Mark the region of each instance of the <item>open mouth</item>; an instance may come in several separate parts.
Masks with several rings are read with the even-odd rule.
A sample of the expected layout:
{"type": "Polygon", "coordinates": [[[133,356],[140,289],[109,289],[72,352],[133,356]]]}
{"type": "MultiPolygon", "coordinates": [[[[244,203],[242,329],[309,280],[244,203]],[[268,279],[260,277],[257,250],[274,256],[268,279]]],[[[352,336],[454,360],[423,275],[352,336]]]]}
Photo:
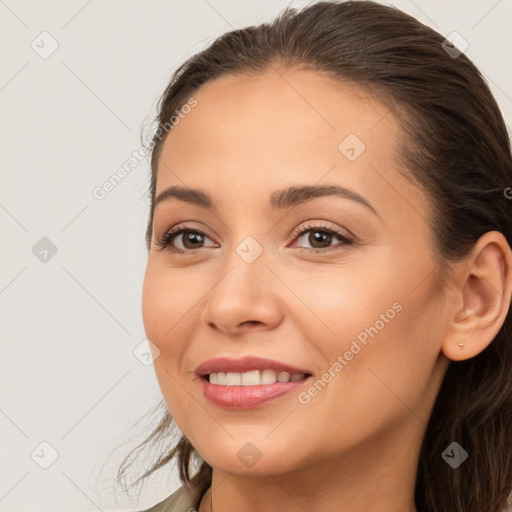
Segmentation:
{"type": "Polygon", "coordinates": [[[276,400],[291,396],[311,380],[312,374],[305,366],[292,364],[257,356],[248,355],[237,359],[226,357],[219,357],[202,362],[194,371],[199,377],[198,382],[202,390],[204,397],[215,405],[224,409],[252,409],[262,407],[276,400]]]}

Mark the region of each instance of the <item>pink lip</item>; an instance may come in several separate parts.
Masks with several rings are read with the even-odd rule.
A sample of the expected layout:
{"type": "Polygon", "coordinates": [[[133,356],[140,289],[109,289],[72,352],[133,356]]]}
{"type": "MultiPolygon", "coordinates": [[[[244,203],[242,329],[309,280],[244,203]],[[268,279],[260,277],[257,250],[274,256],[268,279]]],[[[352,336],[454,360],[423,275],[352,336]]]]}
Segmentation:
{"type": "Polygon", "coordinates": [[[246,356],[239,359],[232,359],[224,357],[212,359],[202,363],[197,367],[196,372],[199,376],[198,380],[204,395],[209,401],[218,406],[227,409],[248,409],[260,407],[278,398],[285,396],[303,385],[311,376],[311,372],[307,370],[271,360],[252,356],[246,356]],[[231,386],[211,384],[205,376],[213,372],[227,372],[242,373],[255,370],[264,370],[268,369],[278,372],[287,372],[291,374],[306,374],[306,378],[298,381],[284,383],[280,382],[266,385],[246,386],[231,386]]]}
{"type": "Polygon", "coordinates": [[[269,369],[278,372],[287,372],[293,374],[305,373],[306,374],[312,374],[309,370],[299,368],[268,359],[251,356],[246,356],[239,359],[232,359],[225,357],[216,358],[204,362],[197,367],[196,372],[198,375],[203,376],[215,372],[226,372],[242,373],[254,370],[262,370],[269,369]]]}
{"type": "Polygon", "coordinates": [[[199,378],[198,380],[204,395],[213,404],[226,409],[250,409],[264,406],[269,402],[284,396],[304,385],[312,377],[308,377],[298,381],[284,383],[278,382],[267,385],[245,386],[231,386],[212,384],[205,378],[199,378]]]}

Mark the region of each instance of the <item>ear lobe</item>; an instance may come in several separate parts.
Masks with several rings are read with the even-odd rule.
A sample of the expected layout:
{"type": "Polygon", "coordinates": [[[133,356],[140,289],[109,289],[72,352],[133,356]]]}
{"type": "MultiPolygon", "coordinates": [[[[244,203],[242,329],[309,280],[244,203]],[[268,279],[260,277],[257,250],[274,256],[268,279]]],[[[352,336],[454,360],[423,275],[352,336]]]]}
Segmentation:
{"type": "Polygon", "coordinates": [[[497,231],[486,232],[478,241],[466,261],[457,270],[457,279],[458,285],[455,291],[458,306],[450,322],[447,334],[443,342],[442,351],[446,357],[454,361],[469,359],[479,354],[492,342],[504,323],[510,304],[512,285],[512,252],[505,237],[497,231]]]}

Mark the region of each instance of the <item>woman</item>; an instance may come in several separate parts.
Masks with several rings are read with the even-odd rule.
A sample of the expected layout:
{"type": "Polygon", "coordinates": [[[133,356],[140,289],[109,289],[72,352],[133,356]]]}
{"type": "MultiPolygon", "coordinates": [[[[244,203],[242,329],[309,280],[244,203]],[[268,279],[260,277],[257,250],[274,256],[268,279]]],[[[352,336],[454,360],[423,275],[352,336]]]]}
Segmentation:
{"type": "Polygon", "coordinates": [[[511,432],[512,426],[512,358],[510,300],[512,290],[511,209],[512,160],[507,130],[495,100],[473,63],[442,36],[399,10],[368,1],[320,2],[299,11],[288,9],[273,23],[229,32],[179,67],[160,100],[157,131],[152,140],[151,212],[146,237],[149,253],[143,291],[143,319],[165,405],[164,418],[144,444],[167,440],[177,425],[182,436],[178,443],[160,457],[141,479],[176,458],[184,486],[150,511],[302,511],[349,510],[353,512],[505,511],[512,486],[511,432]]]}

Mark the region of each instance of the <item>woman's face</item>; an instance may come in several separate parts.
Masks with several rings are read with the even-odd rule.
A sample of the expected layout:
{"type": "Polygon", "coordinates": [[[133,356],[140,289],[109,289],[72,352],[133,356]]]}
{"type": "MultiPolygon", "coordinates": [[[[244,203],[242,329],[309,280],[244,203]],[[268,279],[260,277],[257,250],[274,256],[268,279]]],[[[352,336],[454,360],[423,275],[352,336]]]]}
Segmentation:
{"type": "Polygon", "coordinates": [[[234,474],[282,474],[318,464],[350,462],[352,469],[387,454],[387,464],[403,464],[415,475],[416,458],[433,403],[449,361],[441,352],[445,300],[435,269],[427,222],[430,206],[424,195],[399,174],[394,151],[401,137],[397,121],[387,107],[364,96],[360,89],[332,81],[310,71],[282,70],[249,77],[221,77],[193,94],[197,103],[183,115],[167,137],[158,164],[156,197],[173,186],[183,193],[170,195],[155,206],[152,243],[143,288],[143,318],[146,334],[160,352],[153,365],[166,402],[177,426],[212,467],[234,474]],[[274,361],[237,367],[221,361],[220,366],[205,368],[204,363],[219,357],[237,361],[248,356],[274,361]],[[191,230],[174,236],[163,250],[155,242],[176,225],[191,230]],[[287,365],[293,374],[304,372],[289,383],[266,384],[277,378],[287,365]],[[212,384],[197,372],[215,370],[212,384]],[[200,202],[206,195],[212,203],[210,209],[200,202]],[[304,186],[312,190],[292,192],[304,186]]]}

